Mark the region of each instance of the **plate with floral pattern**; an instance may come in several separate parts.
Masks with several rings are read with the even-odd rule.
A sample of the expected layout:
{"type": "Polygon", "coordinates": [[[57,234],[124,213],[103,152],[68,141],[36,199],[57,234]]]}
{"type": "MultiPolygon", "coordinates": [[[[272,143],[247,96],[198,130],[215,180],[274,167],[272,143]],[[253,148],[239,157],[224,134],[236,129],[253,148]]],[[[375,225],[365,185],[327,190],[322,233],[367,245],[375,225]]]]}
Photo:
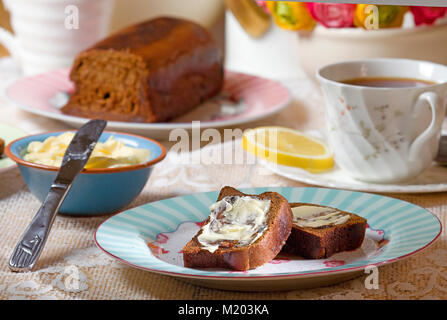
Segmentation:
{"type": "Polygon", "coordinates": [[[305,259],[296,255],[281,253],[274,259],[260,267],[247,271],[237,271],[213,268],[192,269],[183,266],[182,248],[197,232],[209,214],[209,206],[217,200],[218,191],[181,196],[146,204],[117,214],[104,221],[96,230],[95,241],[99,248],[112,257],[130,266],[144,270],[174,277],[199,285],[214,288],[229,290],[258,291],[285,290],[313,287],[328,285],[347,280],[365,274],[365,270],[399,261],[422,250],[431,244],[439,237],[442,227],[438,218],[426,209],[404,201],[374,194],[334,189],[276,187],[272,188],[245,188],[240,191],[249,194],[258,194],[268,191],[279,192],[290,202],[302,202],[334,207],[341,210],[355,213],[366,218],[368,223],[365,239],[358,250],[338,253],[326,259],[305,259]]]}

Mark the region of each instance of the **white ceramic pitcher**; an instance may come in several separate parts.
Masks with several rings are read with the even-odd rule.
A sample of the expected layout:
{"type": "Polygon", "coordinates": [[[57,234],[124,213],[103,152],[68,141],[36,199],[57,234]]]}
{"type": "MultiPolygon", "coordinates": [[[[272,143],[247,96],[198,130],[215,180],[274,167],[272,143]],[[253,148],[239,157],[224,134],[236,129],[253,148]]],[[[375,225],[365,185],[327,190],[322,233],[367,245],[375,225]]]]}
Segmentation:
{"type": "Polygon", "coordinates": [[[76,54],[90,46],[97,41],[107,35],[109,22],[115,0],[4,0],[5,8],[10,12],[11,20],[11,25],[14,31],[14,35],[4,29],[0,28],[0,43],[6,47],[25,75],[37,74],[58,68],[71,66],[76,54]]]}

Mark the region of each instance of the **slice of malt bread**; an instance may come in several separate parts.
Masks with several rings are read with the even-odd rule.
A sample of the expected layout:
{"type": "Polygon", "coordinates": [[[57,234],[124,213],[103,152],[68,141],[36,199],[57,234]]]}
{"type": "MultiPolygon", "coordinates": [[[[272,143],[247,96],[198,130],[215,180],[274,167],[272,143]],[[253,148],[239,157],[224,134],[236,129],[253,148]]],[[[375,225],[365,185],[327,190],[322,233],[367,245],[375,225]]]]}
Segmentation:
{"type": "MultiPolygon", "coordinates": [[[[318,259],[327,258],[336,253],[344,251],[354,250],[358,248],[362,245],[364,239],[367,223],[366,219],[355,214],[346,212],[334,208],[326,207],[329,209],[333,209],[350,216],[346,222],[338,225],[332,225],[315,228],[311,227],[303,227],[298,225],[294,221],[291,233],[283,249],[284,252],[297,254],[305,258],[318,259]]],[[[299,206],[318,206],[316,205],[301,203],[290,203],[292,209],[299,206]]]]}
{"type": "MultiPolygon", "coordinates": [[[[245,194],[231,187],[224,187],[220,192],[217,202],[228,196],[248,196],[264,200],[271,200],[266,222],[267,227],[260,237],[250,244],[242,246],[233,245],[228,247],[228,241],[222,241],[217,250],[213,252],[206,250],[198,240],[199,235],[203,232],[203,227],[186,245],[183,250],[184,266],[194,268],[224,268],[243,271],[261,266],[274,258],[281,250],[290,234],[292,226],[292,213],[289,205],[286,199],[278,193],[272,192],[266,192],[259,195],[251,195],[245,194]]],[[[206,220],[205,225],[210,222],[210,217],[206,220]]]]}

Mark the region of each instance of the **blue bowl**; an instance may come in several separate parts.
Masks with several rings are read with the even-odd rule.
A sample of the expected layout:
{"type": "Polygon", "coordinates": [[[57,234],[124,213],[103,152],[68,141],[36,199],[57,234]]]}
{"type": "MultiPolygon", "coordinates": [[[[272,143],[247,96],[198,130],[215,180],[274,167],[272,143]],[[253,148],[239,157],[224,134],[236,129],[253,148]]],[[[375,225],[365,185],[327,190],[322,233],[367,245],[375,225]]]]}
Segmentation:
{"type": "MultiPolygon", "coordinates": [[[[111,136],[131,147],[148,149],[151,153],[150,160],[142,164],[115,168],[99,169],[84,169],[76,178],[59,211],[62,214],[87,216],[113,213],[122,209],[135,199],[145,186],[153,169],[153,165],[163,160],[166,155],[166,149],[159,143],[151,139],[130,134],[111,132],[104,132],[98,141],[104,142],[111,136]]],[[[65,131],[32,135],[18,139],[10,143],[5,149],[5,154],[17,163],[21,173],[30,191],[43,202],[60,168],[33,163],[23,159],[28,144],[33,141],[43,141],[49,137],[61,134],[65,131]]]]}

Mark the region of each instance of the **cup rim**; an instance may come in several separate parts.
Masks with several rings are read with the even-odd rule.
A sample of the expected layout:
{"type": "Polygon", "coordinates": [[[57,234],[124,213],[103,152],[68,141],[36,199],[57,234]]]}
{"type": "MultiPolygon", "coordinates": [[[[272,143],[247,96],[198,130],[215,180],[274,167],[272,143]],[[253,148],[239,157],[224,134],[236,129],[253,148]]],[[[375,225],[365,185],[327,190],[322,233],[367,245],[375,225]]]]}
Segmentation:
{"type": "MultiPolygon", "coordinates": [[[[151,166],[161,161],[166,157],[167,151],[165,147],[159,142],[150,138],[145,137],[133,134],[113,131],[104,131],[104,133],[128,136],[131,137],[146,140],[156,145],[160,148],[161,152],[159,156],[153,159],[140,164],[109,168],[105,168],[83,169],[79,174],[107,174],[137,170],[151,166]]],[[[26,136],[13,140],[6,146],[4,151],[5,155],[18,164],[29,167],[49,171],[59,171],[60,167],[45,165],[27,161],[22,158],[17,156],[11,151],[11,147],[16,143],[24,139],[50,134],[51,135],[61,134],[67,132],[76,132],[76,130],[60,130],[56,131],[50,131],[26,136]]]]}
{"type": "MultiPolygon", "coordinates": [[[[415,87],[401,87],[397,88],[389,87],[372,87],[357,85],[349,84],[334,80],[328,78],[322,75],[322,72],[327,69],[333,67],[346,65],[353,64],[368,63],[375,62],[389,62],[396,61],[412,63],[423,63],[432,65],[439,68],[447,69],[446,65],[424,60],[411,59],[401,58],[370,58],[366,59],[356,59],[327,64],[319,68],[316,72],[316,77],[320,83],[320,84],[325,82],[340,86],[348,87],[353,88],[353,87],[358,88],[364,90],[382,90],[386,91],[393,90],[408,90],[415,89],[415,87]]],[[[428,89],[433,88],[447,84],[447,79],[442,82],[437,82],[423,87],[424,89],[428,89]]]]}

